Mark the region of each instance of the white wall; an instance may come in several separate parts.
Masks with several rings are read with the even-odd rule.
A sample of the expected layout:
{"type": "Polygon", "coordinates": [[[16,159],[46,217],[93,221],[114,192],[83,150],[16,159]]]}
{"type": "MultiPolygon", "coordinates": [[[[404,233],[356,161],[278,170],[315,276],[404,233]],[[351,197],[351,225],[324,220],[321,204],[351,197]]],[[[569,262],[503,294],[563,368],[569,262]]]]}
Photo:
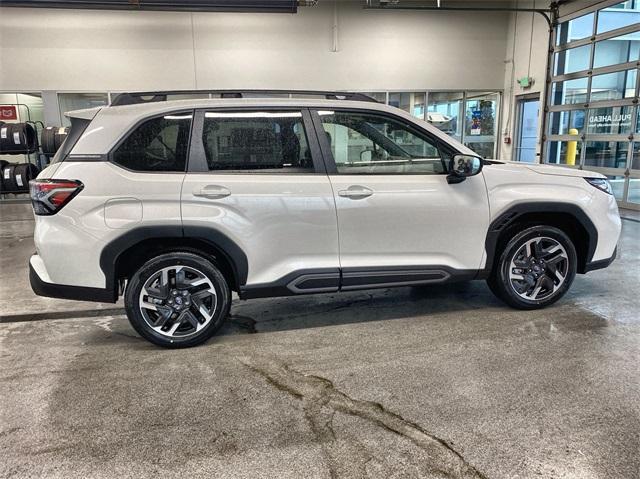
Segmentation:
{"type": "Polygon", "coordinates": [[[502,89],[504,82],[504,60],[509,15],[505,13],[385,11],[363,11],[361,2],[338,2],[338,52],[333,51],[334,2],[321,0],[317,7],[300,8],[298,14],[256,14],[94,11],[0,8],[0,91],[50,90],[85,91],[220,88],[288,88],[365,90],[440,89],[502,89]]]}
{"type": "MultiPolygon", "coordinates": [[[[524,13],[518,12],[510,14],[506,51],[505,64],[502,135],[500,139],[501,149],[500,158],[504,160],[512,159],[514,142],[517,128],[516,102],[518,96],[530,94],[538,94],[540,98],[540,108],[538,122],[538,139],[537,152],[540,153],[540,146],[541,136],[540,131],[544,106],[544,93],[546,77],[549,26],[545,19],[537,13],[524,13]],[[533,86],[529,88],[523,88],[518,84],[517,79],[529,76],[535,80],[533,86]],[[511,144],[504,144],[504,137],[512,138],[511,144]]],[[[549,5],[541,0],[533,1],[519,0],[516,5],[520,8],[545,8],[549,5]]]]}

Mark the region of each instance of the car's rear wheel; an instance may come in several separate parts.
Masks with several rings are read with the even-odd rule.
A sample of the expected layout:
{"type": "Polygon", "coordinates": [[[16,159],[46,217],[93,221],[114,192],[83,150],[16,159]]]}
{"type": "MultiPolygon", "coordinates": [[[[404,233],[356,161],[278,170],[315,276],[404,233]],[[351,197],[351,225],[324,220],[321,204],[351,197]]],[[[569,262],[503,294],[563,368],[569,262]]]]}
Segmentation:
{"type": "Polygon", "coordinates": [[[230,289],[222,273],[210,260],[192,253],[178,252],[160,255],[146,262],[132,277],[128,284],[125,294],[125,306],[129,320],[136,331],[146,339],[157,345],[176,348],[194,346],[207,340],[219,329],[228,314],[231,301],[230,289]]]}
{"type": "Polygon", "coordinates": [[[562,297],[570,287],[575,277],[577,266],[577,254],[571,239],[560,229],[549,226],[532,226],[513,236],[503,249],[488,281],[490,288],[498,297],[511,306],[520,309],[535,309],[544,307],[553,303],[562,297]]]}

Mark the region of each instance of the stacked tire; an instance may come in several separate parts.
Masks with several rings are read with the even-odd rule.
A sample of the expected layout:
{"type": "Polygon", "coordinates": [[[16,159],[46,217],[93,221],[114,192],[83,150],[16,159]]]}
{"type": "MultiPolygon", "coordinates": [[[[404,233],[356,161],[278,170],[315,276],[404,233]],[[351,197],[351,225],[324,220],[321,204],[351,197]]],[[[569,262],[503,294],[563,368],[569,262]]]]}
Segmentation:
{"type": "Polygon", "coordinates": [[[38,142],[36,130],[30,123],[4,123],[0,125],[0,154],[29,154],[35,152],[38,148],[38,142]]]}
{"type": "Polygon", "coordinates": [[[42,130],[41,139],[42,152],[46,157],[53,157],[66,138],[69,132],[69,129],[65,127],[53,127],[49,126],[42,130]]]}
{"type": "Polygon", "coordinates": [[[29,191],[29,181],[36,178],[39,172],[38,168],[34,164],[28,163],[8,163],[5,161],[0,161],[0,167],[2,174],[0,189],[2,193],[24,193],[29,191]]]}

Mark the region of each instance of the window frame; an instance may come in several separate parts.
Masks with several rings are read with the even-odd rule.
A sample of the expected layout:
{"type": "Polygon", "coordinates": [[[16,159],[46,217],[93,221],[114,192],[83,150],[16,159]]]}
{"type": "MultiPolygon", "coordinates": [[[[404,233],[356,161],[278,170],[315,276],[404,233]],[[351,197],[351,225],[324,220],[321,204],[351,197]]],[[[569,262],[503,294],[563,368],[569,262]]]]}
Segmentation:
{"type": "MultiPolygon", "coordinates": [[[[350,173],[339,173],[331,147],[325,134],[321,118],[318,112],[327,110],[363,114],[375,115],[392,119],[405,125],[410,132],[414,132],[419,136],[423,136],[431,140],[442,156],[442,149],[446,150],[454,156],[462,153],[457,149],[448,143],[415,123],[400,116],[389,112],[372,109],[341,107],[312,107],[310,111],[324,161],[329,175],[341,175],[348,176],[350,173]]],[[[440,158],[445,167],[443,172],[434,174],[418,172],[412,173],[391,173],[383,172],[377,173],[373,172],[369,173],[352,173],[350,174],[356,176],[445,176],[449,174],[449,165],[444,158],[440,158]]]]}
{"type": "Polygon", "coordinates": [[[187,170],[191,149],[191,140],[193,136],[195,117],[195,109],[182,109],[165,111],[141,118],[137,121],[121,135],[114,145],[109,151],[107,155],[107,161],[117,167],[129,172],[145,174],[177,174],[184,175],[187,170]],[[129,168],[121,164],[116,162],[114,156],[117,149],[141,126],[145,123],[154,119],[170,115],[179,115],[181,114],[190,114],[192,115],[188,139],[184,169],[181,171],[157,171],[137,170],[129,168]]]}
{"type": "Polygon", "coordinates": [[[195,173],[217,175],[283,175],[287,176],[314,175],[327,175],[327,170],[320,151],[310,113],[308,108],[288,105],[257,107],[257,106],[198,108],[195,111],[190,140],[190,145],[186,173],[195,173]],[[252,170],[209,170],[202,136],[204,128],[205,114],[209,112],[224,113],[240,113],[253,111],[298,112],[302,113],[302,120],[314,168],[307,172],[282,172],[266,171],[258,169],[252,170]]]}

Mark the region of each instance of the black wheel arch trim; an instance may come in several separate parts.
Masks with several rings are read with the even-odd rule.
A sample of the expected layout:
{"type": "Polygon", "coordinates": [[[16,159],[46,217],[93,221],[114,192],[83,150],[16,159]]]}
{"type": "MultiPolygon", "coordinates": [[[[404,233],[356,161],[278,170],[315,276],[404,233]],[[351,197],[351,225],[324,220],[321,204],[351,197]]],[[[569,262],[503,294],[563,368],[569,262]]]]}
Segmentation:
{"type": "Polygon", "coordinates": [[[598,240],[598,231],[589,217],[579,206],[570,203],[556,202],[530,202],[515,204],[500,214],[489,226],[485,242],[486,257],[485,268],[479,272],[477,279],[485,278],[490,275],[496,259],[499,235],[512,225],[525,214],[562,213],[572,215],[588,233],[586,257],[584,261],[585,267],[579,268],[578,273],[585,273],[589,271],[588,267],[595,252],[598,240]]]}
{"type": "Polygon", "coordinates": [[[166,225],[164,226],[148,226],[132,229],[108,243],[103,249],[100,256],[100,266],[105,276],[107,289],[117,290],[116,266],[119,257],[131,248],[146,240],[155,239],[161,240],[172,239],[193,239],[203,241],[222,253],[233,270],[234,277],[238,288],[245,284],[248,276],[248,260],[246,255],[236,242],[220,231],[210,227],[197,226],[166,225]]]}

